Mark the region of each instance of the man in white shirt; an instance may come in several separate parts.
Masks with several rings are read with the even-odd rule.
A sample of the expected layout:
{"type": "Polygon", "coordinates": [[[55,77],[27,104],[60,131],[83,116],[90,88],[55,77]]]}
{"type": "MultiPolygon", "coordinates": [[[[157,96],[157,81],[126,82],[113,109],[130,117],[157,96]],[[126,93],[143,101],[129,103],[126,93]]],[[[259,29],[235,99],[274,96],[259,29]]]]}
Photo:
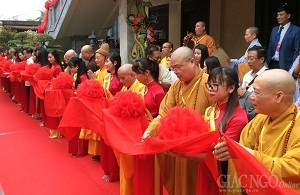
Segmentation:
{"type": "Polygon", "coordinates": [[[166,67],[161,64],[160,65],[161,60],[161,56],[160,47],[156,45],[150,45],[152,46],[148,46],[145,50],[145,57],[151,60],[156,61],[159,63],[159,83],[166,93],[169,89],[171,85],[172,81],[172,77],[169,71],[166,67]]]}
{"type": "MultiPolygon", "coordinates": [[[[33,49],[31,48],[27,48],[23,50],[23,53],[26,59],[27,63],[27,65],[33,64],[34,63],[32,55],[33,51],[33,49]]],[[[29,81],[25,81],[25,86],[29,87],[30,86],[30,82],[29,81]]]]}
{"type": "Polygon", "coordinates": [[[33,50],[32,48],[28,48],[24,50],[23,51],[24,55],[27,61],[27,64],[33,64],[34,63],[33,60],[32,56],[33,50]]]}
{"type": "Polygon", "coordinates": [[[266,70],[267,68],[264,64],[266,60],[267,55],[267,51],[263,47],[259,46],[254,46],[248,50],[248,56],[247,54],[248,62],[249,67],[250,66],[251,70],[245,74],[243,78],[243,82],[241,86],[238,90],[238,92],[240,99],[239,99],[241,107],[246,111],[248,118],[249,121],[253,119],[256,114],[254,108],[250,99],[250,95],[252,94],[253,90],[252,84],[253,84],[255,78],[260,74],[266,70]]]}

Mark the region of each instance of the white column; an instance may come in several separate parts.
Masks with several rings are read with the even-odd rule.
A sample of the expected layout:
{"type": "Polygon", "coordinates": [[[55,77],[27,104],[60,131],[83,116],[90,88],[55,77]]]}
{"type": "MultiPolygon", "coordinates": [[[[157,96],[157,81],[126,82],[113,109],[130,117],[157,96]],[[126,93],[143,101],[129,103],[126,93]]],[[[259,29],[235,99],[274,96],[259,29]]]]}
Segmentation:
{"type": "Polygon", "coordinates": [[[120,53],[122,60],[122,64],[128,63],[132,63],[129,61],[128,55],[130,50],[130,47],[133,41],[133,37],[129,29],[127,22],[127,12],[128,0],[120,0],[119,3],[119,28],[120,46],[120,53]]]}

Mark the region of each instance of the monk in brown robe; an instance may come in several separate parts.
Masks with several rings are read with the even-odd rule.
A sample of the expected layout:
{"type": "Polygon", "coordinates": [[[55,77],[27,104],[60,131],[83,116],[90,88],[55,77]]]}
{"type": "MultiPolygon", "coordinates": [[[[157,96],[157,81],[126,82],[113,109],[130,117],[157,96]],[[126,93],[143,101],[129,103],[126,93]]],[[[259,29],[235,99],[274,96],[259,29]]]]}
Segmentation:
{"type": "MultiPolygon", "coordinates": [[[[166,115],[170,109],[176,106],[187,107],[197,110],[200,114],[204,115],[206,108],[211,104],[208,92],[205,86],[205,82],[207,82],[208,76],[203,70],[199,68],[195,62],[195,58],[192,50],[187,47],[181,47],[173,52],[171,59],[171,68],[179,79],[172,84],[168,92],[160,104],[159,115],[152,121],[142,137],[142,141],[151,137],[158,135],[156,130],[160,123],[160,119],[166,115]]],[[[158,156],[162,179],[165,187],[170,195],[180,195],[185,194],[192,195],[196,194],[196,189],[197,173],[199,162],[185,159],[185,158],[170,156],[164,153],[158,154],[158,156]]]]}

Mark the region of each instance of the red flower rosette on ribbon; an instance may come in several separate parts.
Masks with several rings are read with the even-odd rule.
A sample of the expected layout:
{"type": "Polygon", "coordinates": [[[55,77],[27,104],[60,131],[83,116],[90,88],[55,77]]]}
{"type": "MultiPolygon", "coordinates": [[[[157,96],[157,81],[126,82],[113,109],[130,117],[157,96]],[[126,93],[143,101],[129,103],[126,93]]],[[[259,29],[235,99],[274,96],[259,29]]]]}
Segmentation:
{"type": "Polygon", "coordinates": [[[52,82],[52,89],[56,90],[57,89],[72,89],[74,80],[72,76],[64,72],[61,72],[57,77],[52,79],[51,84],[52,82]]]}
{"type": "Polygon", "coordinates": [[[27,62],[25,61],[20,61],[22,62],[18,62],[13,65],[10,66],[11,71],[18,71],[25,70],[25,68],[27,64],[27,62]]]}
{"type": "Polygon", "coordinates": [[[139,117],[143,115],[145,115],[145,107],[141,96],[137,94],[130,91],[125,91],[127,92],[118,92],[114,98],[112,98],[109,104],[109,110],[110,114],[121,117],[139,117]]]}
{"type": "Polygon", "coordinates": [[[104,97],[104,90],[101,84],[96,80],[88,80],[78,85],[78,87],[76,91],[77,97],[81,98],[96,99],[100,99],[104,97]]]}
{"type": "Polygon", "coordinates": [[[37,63],[33,63],[35,64],[30,64],[25,67],[25,68],[26,69],[21,71],[21,76],[24,81],[28,81],[32,80],[34,75],[39,69],[40,67],[41,69],[41,65],[37,63]]]}
{"type": "Polygon", "coordinates": [[[46,66],[45,67],[41,67],[34,75],[34,82],[31,82],[32,85],[34,89],[35,93],[39,98],[44,100],[44,93],[46,88],[50,87],[50,82],[53,77],[53,74],[50,68],[46,66]]]}
{"type": "Polygon", "coordinates": [[[45,94],[44,105],[47,116],[55,117],[59,117],[62,116],[71,97],[74,97],[74,92],[72,88],[73,86],[73,77],[64,72],[61,72],[57,77],[52,79],[50,88],[45,89],[45,94]]]}
{"type": "Polygon", "coordinates": [[[11,62],[13,61],[7,60],[3,60],[3,62],[1,68],[3,72],[4,72],[7,77],[8,74],[6,73],[10,72],[10,66],[15,63],[11,62]]]}
{"type": "Polygon", "coordinates": [[[37,80],[51,80],[53,78],[53,74],[50,68],[46,67],[42,67],[34,74],[34,78],[37,80]]]}
{"type": "Polygon", "coordinates": [[[26,74],[33,76],[41,67],[41,65],[37,63],[33,63],[35,64],[31,64],[25,67],[26,74]]]}
{"type": "Polygon", "coordinates": [[[16,81],[20,82],[22,81],[21,78],[21,73],[19,73],[23,70],[25,70],[25,65],[26,67],[27,63],[26,61],[20,61],[22,62],[18,62],[14,64],[11,64],[10,67],[10,81],[12,82],[16,81]]]}
{"type": "Polygon", "coordinates": [[[119,92],[110,100],[108,109],[102,109],[103,114],[104,132],[101,132],[101,135],[104,139],[107,144],[117,151],[123,151],[135,144],[140,144],[142,135],[149,123],[145,114],[145,106],[141,95],[134,93],[130,91],[126,91],[122,92],[119,92]]]}
{"type": "MultiPolygon", "coordinates": [[[[160,139],[165,140],[172,140],[180,138],[198,135],[203,133],[207,133],[209,131],[209,127],[208,125],[204,120],[203,116],[201,115],[196,111],[190,108],[173,107],[168,113],[168,114],[163,117],[160,122],[160,126],[158,128],[158,135],[160,139]]],[[[182,151],[178,151],[177,148],[173,148],[172,151],[177,152],[184,152],[182,151]]]]}
{"type": "Polygon", "coordinates": [[[58,130],[65,136],[70,140],[76,135],[78,134],[78,129],[83,128],[90,129],[95,133],[102,136],[103,128],[102,113],[102,109],[107,108],[107,100],[104,95],[104,90],[101,84],[96,80],[88,80],[78,85],[76,92],[76,97],[71,98],[65,110],[61,121],[58,130]]]}
{"type": "Polygon", "coordinates": [[[158,128],[158,134],[160,138],[165,140],[174,139],[199,134],[206,132],[208,132],[209,127],[208,125],[204,120],[203,116],[202,116],[196,111],[190,108],[185,107],[185,108],[178,107],[174,107],[169,111],[167,115],[164,116],[161,120],[160,126],[158,128]]]}

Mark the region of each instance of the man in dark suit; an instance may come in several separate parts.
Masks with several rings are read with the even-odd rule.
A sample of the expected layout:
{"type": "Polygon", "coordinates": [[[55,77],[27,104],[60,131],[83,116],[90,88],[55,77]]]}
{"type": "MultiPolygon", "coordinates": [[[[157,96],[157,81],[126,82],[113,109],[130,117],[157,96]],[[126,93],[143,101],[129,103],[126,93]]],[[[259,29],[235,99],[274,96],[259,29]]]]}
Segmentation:
{"type": "Polygon", "coordinates": [[[299,54],[300,48],[300,29],[298,26],[294,25],[290,22],[291,14],[291,9],[286,5],[285,5],[277,9],[277,20],[280,25],[273,27],[271,34],[270,39],[268,50],[267,62],[270,69],[278,68],[283,69],[288,71],[299,54]]]}

